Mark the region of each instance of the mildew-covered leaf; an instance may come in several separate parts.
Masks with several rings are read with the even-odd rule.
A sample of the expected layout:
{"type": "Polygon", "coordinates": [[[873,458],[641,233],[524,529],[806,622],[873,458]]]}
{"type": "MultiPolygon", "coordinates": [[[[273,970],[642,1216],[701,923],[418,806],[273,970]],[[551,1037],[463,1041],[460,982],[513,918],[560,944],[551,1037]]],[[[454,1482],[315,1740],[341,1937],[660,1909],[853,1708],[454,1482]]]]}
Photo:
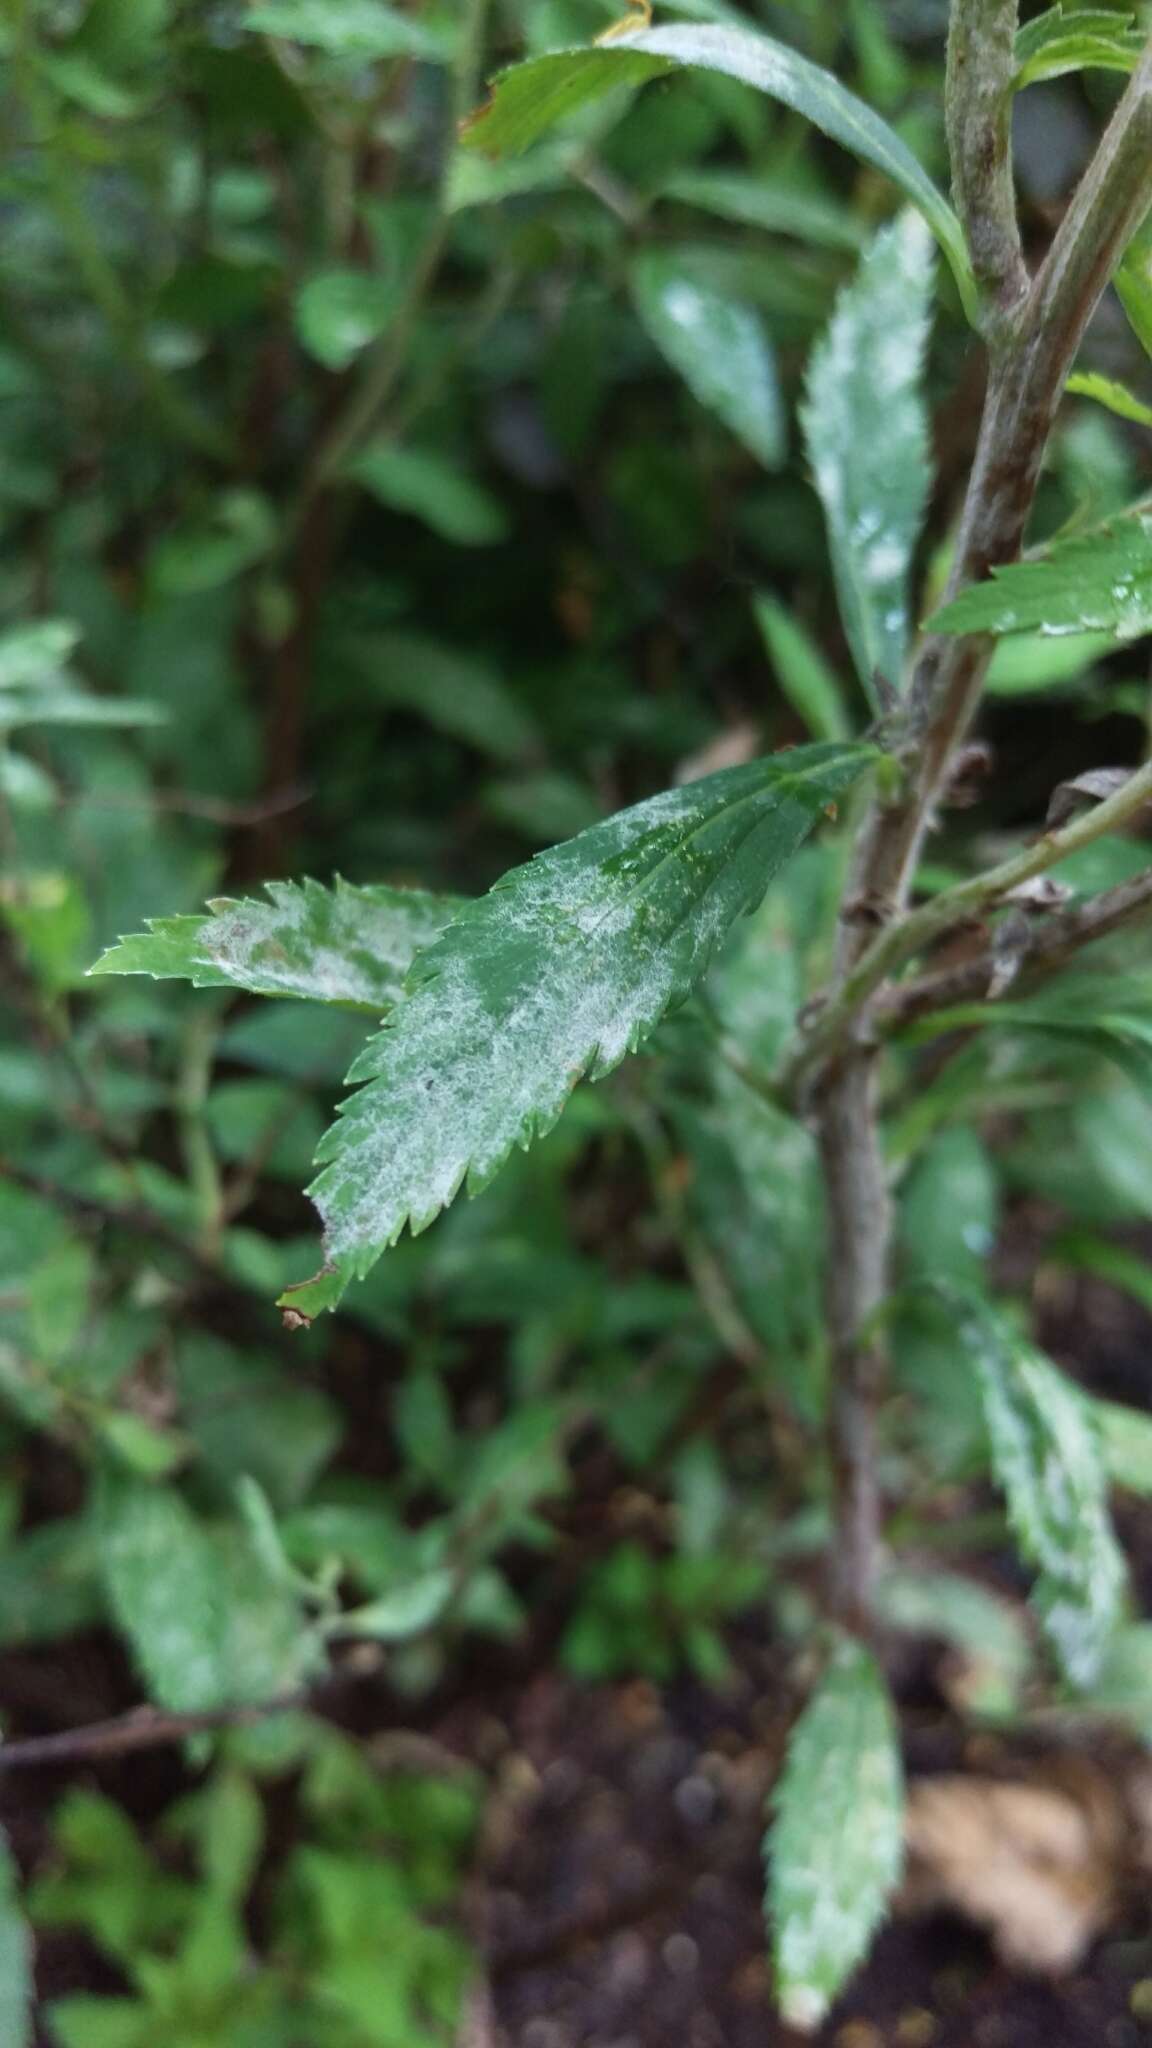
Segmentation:
{"type": "Polygon", "coordinates": [[[682,377],[699,402],[715,413],[767,468],[776,468],[785,456],[784,414],[770,343],[757,309],[696,279],[673,251],[647,251],[632,268],[632,291],[641,320],[659,350],[682,377]]]}
{"type": "Polygon", "coordinates": [[[877,672],[895,689],[901,683],[908,629],[908,576],[931,481],[927,413],[921,386],[933,277],[931,245],[918,216],[908,212],[876,237],[852,283],[840,294],[833,319],[810,364],[802,420],[809,459],[826,517],[842,620],[862,684],[875,708],[877,672]]]}
{"type": "Polygon", "coordinates": [[[267,883],[268,901],[217,899],[206,915],[183,915],[150,920],[147,932],[119,940],[88,970],[91,975],[146,973],[154,978],[186,978],[196,986],[234,987],[258,994],[303,998],[367,1009],[378,1015],[398,1000],[416,952],[435,938],[464,904],[462,899],[384,885],[350,885],[338,879],[331,888],[312,881],[267,883]]]}
{"type": "Polygon", "coordinates": [[[844,1640],[837,1646],[825,1674],[793,1730],[783,1773],[775,1797],[775,1819],[764,1845],[769,1860],[766,1905],[772,1937],[779,2000],[785,2020],[804,2032],[816,2029],[854,1968],[864,1957],[902,1868],[903,1787],[893,1711],[883,1680],[871,1655],[857,1642],[844,1640]]]}
{"type": "Polygon", "coordinates": [[[688,24],[635,31],[596,46],[552,52],[509,68],[495,80],[490,101],[468,124],[461,139],[464,146],[496,154],[523,150],[558,121],[609,92],[686,67],[717,72],[750,85],[802,115],[824,133],[894,181],[922,213],[949,259],[970,319],[977,318],[978,300],[961,225],[949,205],[902,139],[869,106],[850,92],[831,74],[772,37],[746,29],[710,24],[688,24]]]}
{"type": "Polygon", "coordinates": [[[1019,1335],[1003,1315],[982,1306],[964,1317],[963,1337],[978,1374],[994,1464],[1022,1554],[1037,1570],[1035,1601],[1042,1623],[1068,1679],[1078,1687],[1090,1687],[1097,1676],[1123,1612],[1127,1574],[1108,1511],[1108,1476],[1099,1422],[1091,1404],[1048,1358],[1019,1335]]]}
{"type": "Polygon", "coordinates": [[[1087,534],[1056,542],[1035,557],[994,570],[991,578],[967,587],[929,621],[931,631],[949,634],[984,633],[999,635],[1030,631],[1059,635],[1096,631],[1108,633],[1121,642],[1134,640],[1152,630],[1152,508],[1141,504],[1087,534]]]}
{"type": "Polygon", "coordinates": [[[516,1144],[526,1147],[555,1123],[577,1080],[602,1077],[642,1043],[663,1014],[693,988],[734,919],[758,902],[770,879],[873,754],[868,747],[823,744],[727,770],[640,803],[512,871],[486,897],[469,906],[417,962],[406,999],[354,1065],[349,1080],[368,1084],[351,1097],[320,1148],[324,1169],[311,1190],[326,1226],[324,1274],[282,1298],[304,1314],[332,1305],[350,1279],[363,1275],[407,1224],[419,1232],[451,1201],[465,1181],[474,1192],[491,1178],[516,1144]]]}

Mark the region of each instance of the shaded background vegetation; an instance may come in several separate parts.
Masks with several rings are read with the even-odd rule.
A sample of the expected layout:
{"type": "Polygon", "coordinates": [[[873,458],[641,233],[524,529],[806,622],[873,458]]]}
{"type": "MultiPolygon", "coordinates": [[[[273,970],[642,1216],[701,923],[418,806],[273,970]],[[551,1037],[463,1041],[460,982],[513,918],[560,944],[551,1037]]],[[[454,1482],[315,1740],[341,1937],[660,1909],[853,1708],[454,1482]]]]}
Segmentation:
{"type": "MultiPolygon", "coordinates": [[[[805,357],[893,192],[791,117],[720,78],[667,81],[589,116],[523,161],[454,156],[453,127],[497,62],[603,30],[600,0],[377,7],[370,1],[9,0],[0,19],[5,137],[0,295],[0,916],[4,974],[0,1056],[0,1692],[9,1736],[77,1728],[149,1700],[180,1715],[315,1691],[315,1704],[178,1748],[7,1782],[5,1812],[43,1946],[43,2037],[68,2047],[405,2048],[451,2039],[478,1938],[473,1877],[505,1851],[481,1821],[486,1785],[520,1826],[509,1700],[537,1701],[561,1760],[583,1741],[565,1687],[614,1684],[623,1715],[659,1717],[662,1687],[767,1761],[791,1703],[821,1521],[819,1227],[806,1142],[700,1074],[698,1017],[671,1024],[663,1096],[622,1071],[480,1198],[395,1250],[324,1328],[281,1332],[270,1303],[316,1265],[314,1216],[300,1191],[363,1021],[137,980],[86,986],[85,968],[122,931],[286,873],[477,891],[535,850],[691,771],[862,721],[794,419],[805,357]],[[757,314],[768,381],[755,449],[668,364],[651,300],[676,278],[757,314]],[[318,1651],[318,1594],[368,1613],[318,1651]],[[377,1745],[407,1723],[429,1749],[377,1745]]],[[[992,1145],[975,1128],[985,1074],[950,1099],[913,1074],[897,1148],[930,1141],[905,1184],[905,1256],[914,1270],[1001,1257],[1049,1303],[1077,1300],[1074,1268],[1095,1267],[1105,1296],[1080,1357],[1101,1393],[1143,1402],[1152,1109],[1136,1084],[1076,1046],[999,1074],[992,1145]]],[[[1148,702],[1142,655],[1028,642],[1001,659],[987,720],[997,765],[963,831],[983,845],[1036,818],[1064,774],[1142,755],[1148,702]]],[[[942,182],[942,6],[931,0],[749,2],[744,14],[831,67],[885,113],[942,182]]],[[[907,1493],[903,1538],[930,1548],[948,1516],[991,1517],[975,1406],[930,1318],[902,1331],[897,1365],[921,1406],[897,1406],[885,1455],[907,1493]]],[[[1128,503],[1146,485],[1148,435],[1070,401],[1042,491],[1041,528],[1128,503]]],[[[1042,249],[1112,89],[1098,78],[1042,87],[1020,102],[1020,163],[1030,244],[1042,249]]],[[[770,1047],[836,876],[822,853],[761,919],[759,953],[722,995],[770,1047]]],[[[954,309],[931,343],[937,483],[921,583],[930,592],[971,454],[981,365],[954,309]]],[[[1137,345],[1109,307],[1092,334],[1092,364],[1141,382],[1137,345]]],[[[693,1779],[695,1728],[660,1797],[693,1779]]],[[[1101,883],[1139,857],[1119,842],[1102,853],[1101,883]]],[[[749,1980],[749,2019],[767,2039],[763,1982],[749,1980]]]]}

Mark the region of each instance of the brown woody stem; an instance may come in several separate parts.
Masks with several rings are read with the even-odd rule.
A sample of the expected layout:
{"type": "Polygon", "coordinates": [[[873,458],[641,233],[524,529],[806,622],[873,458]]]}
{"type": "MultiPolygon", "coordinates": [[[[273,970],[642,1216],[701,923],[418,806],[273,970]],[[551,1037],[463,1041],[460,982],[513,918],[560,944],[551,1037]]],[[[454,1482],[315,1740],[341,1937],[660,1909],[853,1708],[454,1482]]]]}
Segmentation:
{"type": "MultiPolygon", "coordinates": [[[[874,1421],[883,1361],[876,1333],[889,1285],[890,1231],[887,1189],[877,1126],[874,1046],[863,1007],[891,970],[973,899],[987,905],[1006,886],[1005,869],[957,892],[909,918],[902,917],[935,802],[979,701],[993,645],[988,636],[926,638],[915,668],[899,752],[904,783],[896,797],[878,797],[864,825],[843,905],[832,995],[788,1063],[789,1078],[810,1074],[829,1210],[831,1381],[829,1402],[837,1524],[831,1593],[836,1617],[858,1632],[867,1631],[880,1534],[874,1421]]],[[[1015,219],[1008,142],[1015,8],[1000,0],[952,0],[947,116],[955,187],[975,268],[988,300],[989,382],[976,455],[962,516],[948,595],[1019,555],[1049,433],[1085,327],[1129,238],[1152,205],[1152,38],[1148,44],[1031,289],[1026,288],[1015,219]]],[[[1052,863],[1031,849],[1018,880],[1052,863]]]]}

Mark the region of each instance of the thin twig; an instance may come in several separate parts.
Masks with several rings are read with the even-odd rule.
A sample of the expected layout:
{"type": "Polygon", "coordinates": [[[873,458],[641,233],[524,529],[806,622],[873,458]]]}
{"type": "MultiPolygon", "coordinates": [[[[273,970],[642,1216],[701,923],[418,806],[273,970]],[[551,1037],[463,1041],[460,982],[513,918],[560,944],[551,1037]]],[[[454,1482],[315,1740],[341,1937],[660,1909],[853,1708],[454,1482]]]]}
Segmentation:
{"type": "MultiPolygon", "coordinates": [[[[1057,972],[1087,947],[1152,914],[1152,866],[1147,872],[1107,890],[1083,904],[1050,914],[1023,933],[1015,955],[1019,963],[1011,985],[1014,994],[1057,972]]],[[[874,1012],[877,1027],[884,1035],[898,1033],[924,1018],[987,995],[1002,963],[991,947],[951,967],[895,987],[882,996],[874,1012]]]]}
{"type": "Polygon", "coordinates": [[[1123,827],[1152,800],[1152,765],[1150,761],[1133,773],[1120,790],[1061,829],[1044,833],[1039,839],[1004,862],[942,893],[883,930],[843,983],[837,995],[816,1016],[804,1040],[787,1055],[775,1082],[784,1093],[793,1094],[800,1082],[835,1054],[845,1039],[857,1030],[863,1006],[893,970],[953,927],[980,917],[1020,884],[1049,869],[1101,837],[1123,827]]]}
{"type": "Polygon", "coordinates": [[[255,1704],[184,1713],[171,1712],[144,1706],[114,1718],[50,1735],[0,1743],[0,1772],[110,1758],[145,1749],[173,1744],[198,1734],[226,1728],[248,1726],[281,1712],[295,1711],[307,1706],[314,1696],[306,1691],[295,1691],[255,1704]]]}

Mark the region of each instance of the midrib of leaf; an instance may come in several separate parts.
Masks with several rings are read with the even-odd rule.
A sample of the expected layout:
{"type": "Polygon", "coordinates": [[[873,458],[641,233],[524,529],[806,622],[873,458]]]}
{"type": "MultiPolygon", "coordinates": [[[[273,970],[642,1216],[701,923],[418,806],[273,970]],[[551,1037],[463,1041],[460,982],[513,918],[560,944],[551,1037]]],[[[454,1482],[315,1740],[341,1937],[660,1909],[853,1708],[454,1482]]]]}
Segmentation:
{"type": "MultiPolygon", "coordinates": [[[[653,867],[643,878],[643,889],[650,889],[662,867],[681,858],[684,848],[722,820],[729,821],[739,811],[753,804],[763,802],[764,790],[758,789],[724,807],[685,831],[683,838],[676,846],[660,855],[653,867]]],[[[793,794],[808,794],[807,785],[815,778],[816,770],[810,770],[794,776],[778,786],[783,801],[793,794]]],[[[736,851],[764,819],[753,818],[737,844],[736,851]]],[[[715,878],[711,877],[694,900],[698,902],[715,878]]],[[[818,796],[813,807],[817,812],[823,807],[818,796]]],[[[661,827],[653,827],[654,834],[660,833],[661,827]]],[[[611,862],[605,865],[610,870],[611,862]]]]}

